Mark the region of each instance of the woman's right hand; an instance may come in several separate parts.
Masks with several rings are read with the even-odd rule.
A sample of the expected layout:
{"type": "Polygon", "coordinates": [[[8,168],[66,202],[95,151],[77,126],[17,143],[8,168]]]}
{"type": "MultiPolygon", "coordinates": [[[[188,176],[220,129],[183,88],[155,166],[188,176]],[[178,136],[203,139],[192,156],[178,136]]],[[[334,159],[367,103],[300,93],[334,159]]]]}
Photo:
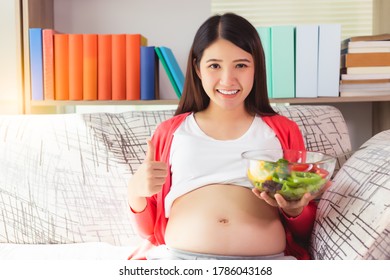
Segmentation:
{"type": "Polygon", "coordinates": [[[162,187],[165,182],[168,170],[168,166],[166,163],[159,161],[155,161],[155,148],[153,143],[149,139],[147,142],[147,151],[146,156],[144,161],[139,168],[133,175],[130,180],[128,186],[128,200],[132,210],[136,212],[140,212],[145,209],[147,203],[146,198],[151,196],[161,191],[162,187]]]}

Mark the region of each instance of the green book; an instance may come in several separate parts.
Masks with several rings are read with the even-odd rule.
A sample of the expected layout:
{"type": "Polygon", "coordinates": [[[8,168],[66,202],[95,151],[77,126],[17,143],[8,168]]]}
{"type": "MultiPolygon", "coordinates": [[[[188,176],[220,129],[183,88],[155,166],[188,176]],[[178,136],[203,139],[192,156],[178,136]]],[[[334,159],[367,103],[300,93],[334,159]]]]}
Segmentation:
{"type": "Polygon", "coordinates": [[[295,26],[271,26],[271,57],[272,69],[271,67],[272,75],[272,94],[273,98],[295,98],[295,52],[294,47],[295,43],[294,38],[295,26]]]}
{"type": "Polygon", "coordinates": [[[177,84],[176,83],[165,59],[161,52],[160,48],[159,47],[155,47],[155,51],[158,57],[161,62],[166,73],[171,83],[178,98],[179,100],[181,96],[181,92],[179,89],[177,84]]]}
{"type": "Polygon", "coordinates": [[[265,56],[266,68],[267,85],[268,95],[269,98],[272,98],[272,73],[271,52],[271,28],[269,27],[262,26],[256,28],[260,37],[264,51],[265,56]]]}

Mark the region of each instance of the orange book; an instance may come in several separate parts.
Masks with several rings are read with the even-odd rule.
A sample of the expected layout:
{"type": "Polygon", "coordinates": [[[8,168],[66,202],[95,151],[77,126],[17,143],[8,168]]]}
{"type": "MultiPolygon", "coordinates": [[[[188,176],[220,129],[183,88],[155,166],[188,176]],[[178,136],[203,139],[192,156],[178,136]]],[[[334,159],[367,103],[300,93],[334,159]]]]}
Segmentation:
{"type": "Polygon", "coordinates": [[[54,79],[54,34],[57,32],[52,29],[42,29],[42,44],[43,66],[43,80],[44,96],[44,100],[54,100],[55,96],[54,79]]]}
{"type": "Polygon", "coordinates": [[[111,89],[112,91],[112,59],[111,61],[112,53],[112,41],[111,35],[99,34],[98,37],[98,100],[111,100],[112,98],[111,89]]]}
{"type": "Polygon", "coordinates": [[[147,46],[147,39],[140,34],[126,34],[126,100],[141,100],[140,93],[141,89],[140,88],[140,67],[141,63],[140,52],[141,46],[147,46]]]}
{"type": "Polygon", "coordinates": [[[390,52],[386,52],[382,53],[349,53],[341,55],[341,67],[365,67],[386,66],[390,66],[390,52]]]}
{"type": "Polygon", "coordinates": [[[112,100],[126,100],[126,38],[125,34],[112,34],[112,100]]]}
{"type": "Polygon", "coordinates": [[[68,38],[68,34],[54,34],[54,60],[55,94],[55,100],[69,100],[69,67],[68,38]]]}
{"type": "Polygon", "coordinates": [[[97,34],[83,34],[83,100],[97,100],[97,34]]]}
{"type": "Polygon", "coordinates": [[[83,100],[83,34],[68,34],[69,48],[69,100],[83,100]]]}

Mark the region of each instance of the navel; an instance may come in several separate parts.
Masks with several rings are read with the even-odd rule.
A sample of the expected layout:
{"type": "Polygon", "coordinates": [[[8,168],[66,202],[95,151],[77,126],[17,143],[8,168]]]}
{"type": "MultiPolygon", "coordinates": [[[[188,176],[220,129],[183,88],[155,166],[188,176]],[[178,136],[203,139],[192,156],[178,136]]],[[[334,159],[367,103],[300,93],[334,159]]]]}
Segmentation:
{"type": "Polygon", "coordinates": [[[222,224],[228,224],[229,222],[229,220],[225,218],[221,218],[221,220],[220,218],[218,222],[222,224]]]}

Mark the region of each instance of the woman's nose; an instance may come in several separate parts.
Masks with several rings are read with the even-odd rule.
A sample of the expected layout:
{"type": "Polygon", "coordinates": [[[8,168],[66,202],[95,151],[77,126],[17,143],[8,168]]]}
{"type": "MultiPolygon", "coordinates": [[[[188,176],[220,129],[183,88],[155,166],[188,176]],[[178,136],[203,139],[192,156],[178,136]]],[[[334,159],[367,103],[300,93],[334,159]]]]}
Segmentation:
{"type": "Polygon", "coordinates": [[[220,80],[220,84],[225,86],[229,86],[234,84],[235,78],[233,71],[226,69],[223,71],[222,71],[220,80]]]}

